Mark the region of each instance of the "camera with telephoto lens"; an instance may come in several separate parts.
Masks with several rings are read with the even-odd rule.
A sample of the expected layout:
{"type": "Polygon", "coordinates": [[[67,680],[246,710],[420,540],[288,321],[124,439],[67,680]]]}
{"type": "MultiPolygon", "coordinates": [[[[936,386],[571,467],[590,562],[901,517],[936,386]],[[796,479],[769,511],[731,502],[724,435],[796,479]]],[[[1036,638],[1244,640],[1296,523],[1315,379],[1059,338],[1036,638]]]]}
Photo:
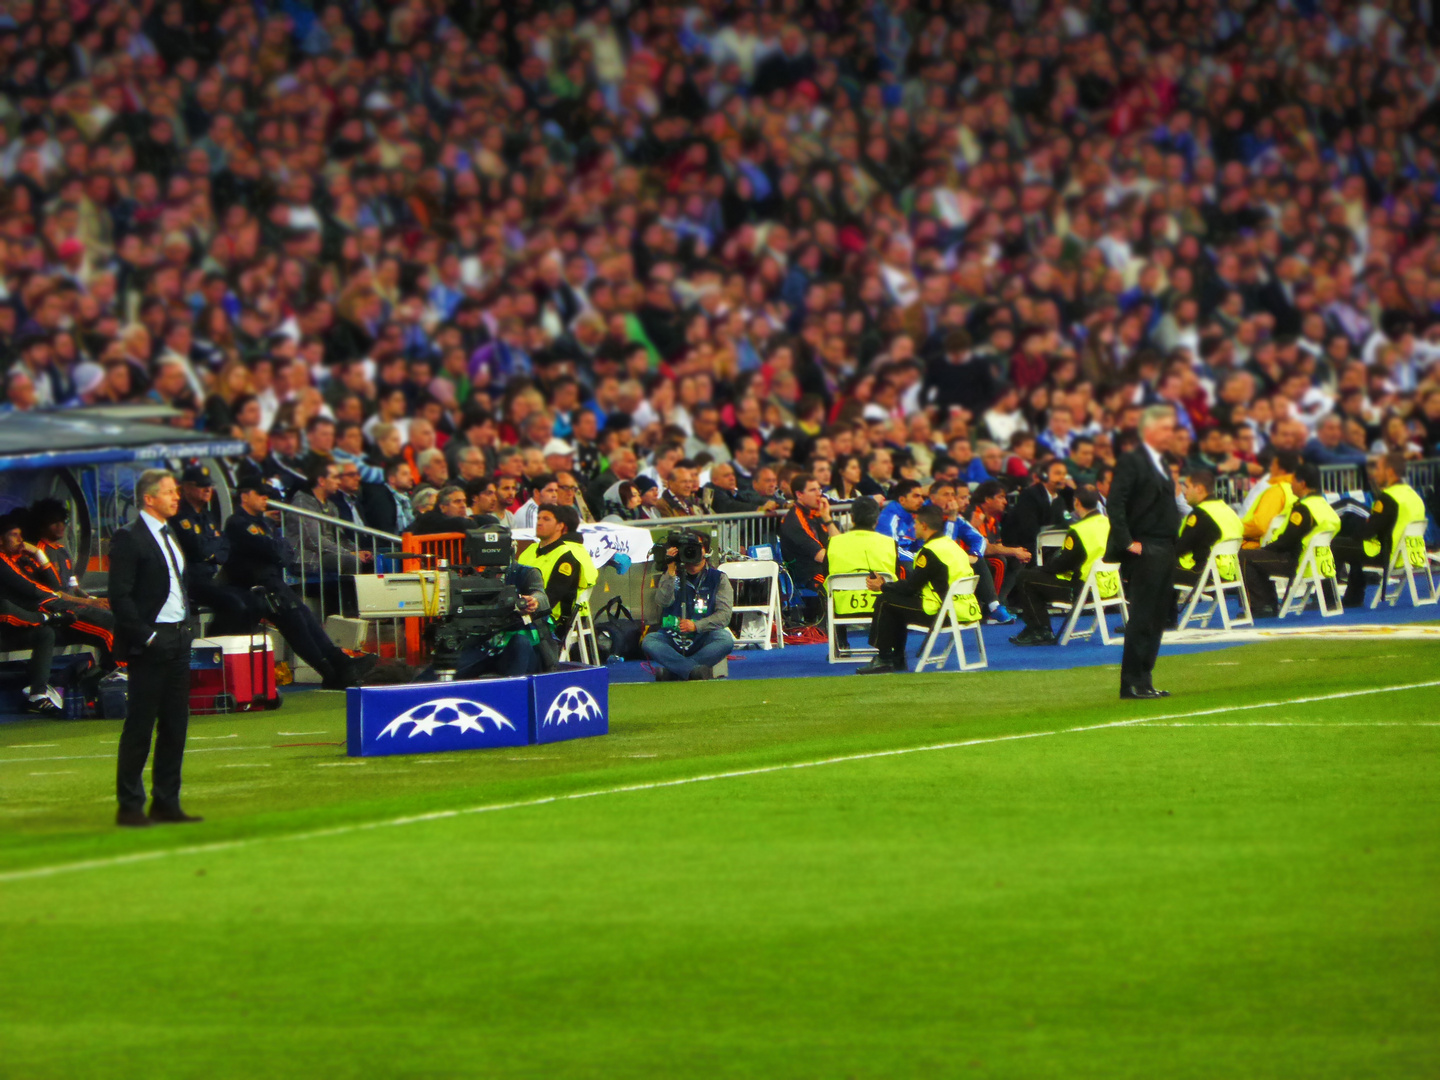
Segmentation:
{"type": "Polygon", "coordinates": [[[650,553],[650,559],[658,567],[663,567],[673,562],[681,566],[693,566],[705,560],[705,541],[702,535],[691,530],[673,530],[662,540],[653,546],[650,553]],[[674,556],[670,556],[669,551],[673,548],[678,553],[674,556]]]}
{"type": "Polygon", "coordinates": [[[443,681],[453,678],[463,650],[479,643],[486,642],[503,632],[522,628],[528,621],[517,610],[518,590],[503,579],[513,559],[513,543],[508,529],[500,526],[488,526],[468,531],[464,543],[465,568],[461,571],[448,567],[447,609],[434,629],[433,658],[438,677],[443,681]]]}

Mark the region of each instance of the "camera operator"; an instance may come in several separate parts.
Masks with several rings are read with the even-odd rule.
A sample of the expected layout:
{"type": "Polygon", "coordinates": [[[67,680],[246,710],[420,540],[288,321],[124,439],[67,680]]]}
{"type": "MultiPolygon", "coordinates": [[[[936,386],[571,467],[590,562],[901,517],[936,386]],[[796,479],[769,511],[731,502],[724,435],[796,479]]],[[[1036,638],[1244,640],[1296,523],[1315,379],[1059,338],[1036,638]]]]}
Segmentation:
{"type": "Polygon", "coordinates": [[[672,532],[666,542],[664,571],[647,597],[647,621],[656,627],[643,638],[642,647],[647,657],[659,666],[657,682],[713,679],[713,666],[727,657],[735,642],[729,628],[733,603],[733,588],[727,576],[707,565],[704,538],[692,532],[672,532]]]}
{"type": "Polygon", "coordinates": [[[330,639],[312,611],[284,580],[288,551],[268,519],[270,487],[256,476],[237,485],[241,509],[230,516],[224,530],[230,549],[223,569],[229,584],[251,591],[253,617],[270,619],[296,654],[321,675],[323,688],[339,689],[357,684],[375,663],[375,657],[351,659],[330,639]]]}
{"type": "MultiPolygon", "coordinates": [[[[558,654],[558,647],[549,629],[550,604],[545,592],[540,572],[534,567],[515,562],[505,569],[501,581],[515,589],[517,597],[508,627],[474,636],[457,650],[454,669],[456,679],[467,680],[490,676],[524,676],[552,669],[558,654]]],[[[421,677],[422,681],[435,678],[436,668],[432,666],[421,677]]]]}
{"type": "Polygon", "coordinates": [[[598,572],[580,536],[579,514],[575,507],[547,503],[540,506],[536,516],[535,528],[537,543],[527,548],[519,557],[519,564],[536,568],[542,576],[544,590],[549,600],[556,637],[563,642],[576,612],[579,594],[594,585],[598,577],[598,572]]]}

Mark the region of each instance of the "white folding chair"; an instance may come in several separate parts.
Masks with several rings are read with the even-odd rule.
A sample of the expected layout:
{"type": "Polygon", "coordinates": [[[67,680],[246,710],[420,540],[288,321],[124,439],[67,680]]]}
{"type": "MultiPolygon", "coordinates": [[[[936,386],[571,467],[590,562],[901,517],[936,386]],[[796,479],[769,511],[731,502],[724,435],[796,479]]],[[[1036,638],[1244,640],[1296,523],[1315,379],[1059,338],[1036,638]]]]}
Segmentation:
{"type": "Polygon", "coordinates": [[[567,659],[572,658],[572,650],[578,649],[578,662],[589,666],[600,666],[600,660],[593,622],[589,605],[589,600],[593,590],[592,586],[581,591],[577,596],[574,616],[562,647],[562,655],[567,659]]]}
{"type": "Polygon", "coordinates": [[[1059,640],[1061,646],[1068,644],[1071,639],[1076,637],[1088,639],[1098,627],[1103,644],[1108,645],[1118,643],[1112,636],[1108,625],[1107,612],[1118,608],[1124,623],[1128,623],[1128,608],[1119,576],[1119,565],[1098,558],[1092,566],[1072,607],[1059,640]],[[1100,574],[1113,575],[1115,591],[1112,596],[1102,597],[1098,578],[1100,574]],[[1092,618],[1092,624],[1084,630],[1077,629],[1078,622],[1088,611],[1092,618]]]}
{"type": "MultiPolygon", "coordinates": [[[[1185,630],[1193,617],[1206,629],[1217,611],[1227,631],[1237,627],[1254,625],[1253,615],[1238,563],[1238,556],[1242,540],[1218,541],[1212,548],[1199,580],[1190,592],[1189,598],[1178,624],[1178,629],[1185,630]],[[1233,592],[1238,596],[1241,614],[1232,619],[1228,609],[1226,592],[1233,592]],[[1218,563],[1220,558],[1228,558],[1234,569],[1234,579],[1227,581],[1221,576],[1218,563]],[[1196,608],[1202,600],[1209,602],[1203,611],[1196,608]]],[[[1187,586],[1176,585],[1181,590],[1187,586]]]]}
{"type": "Polygon", "coordinates": [[[1043,566],[1047,551],[1063,548],[1063,543],[1068,530],[1060,528],[1048,527],[1040,530],[1037,536],[1034,566],[1043,566]]]}
{"type": "MultiPolygon", "coordinates": [[[[880,595],[867,589],[867,573],[844,573],[832,575],[826,579],[826,629],[828,641],[828,663],[859,663],[874,656],[877,650],[870,646],[838,645],[837,627],[868,627],[871,621],[875,600],[880,595]]],[[[887,581],[895,580],[894,575],[882,572],[877,575],[887,581]]]]}
{"type": "Polygon", "coordinates": [[[754,560],[741,562],[725,562],[717,568],[734,583],[753,581],[766,582],[767,597],[763,602],[756,604],[734,604],[732,611],[740,619],[739,632],[735,634],[737,646],[757,646],[763,650],[784,647],[780,598],[779,564],[773,561],[754,560]],[[747,621],[746,614],[756,614],[760,618],[747,621]]]}
{"type": "Polygon", "coordinates": [[[972,575],[952,581],[932,626],[911,624],[908,629],[926,633],[926,639],[915,668],[916,673],[923,672],[928,665],[934,664],[937,670],[943,670],[952,649],[957,652],[957,662],[961,671],[975,670],[988,667],[988,657],[981,627],[983,619],[965,623],[959,621],[956,614],[955,601],[957,597],[974,594],[978,581],[977,576],[972,575]],[[966,631],[974,631],[978,650],[978,660],[967,663],[962,633],[966,631]],[[934,650],[942,635],[949,636],[943,652],[936,656],[934,650]]]}
{"type": "Polygon", "coordinates": [[[1412,565],[1407,549],[1413,540],[1419,551],[1425,552],[1426,520],[1420,519],[1407,526],[1391,554],[1390,565],[1381,576],[1380,586],[1369,607],[1377,609],[1384,597],[1393,608],[1407,587],[1414,607],[1433,605],[1440,601],[1429,555],[1424,556],[1422,566],[1418,568],[1412,565]],[[1422,598],[1417,581],[1422,572],[1428,586],[1426,594],[1422,598]],[[1404,575],[1403,582],[1398,575],[1402,570],[1404,575]]]}
{"type": "Polygon", "coordinates": [[[1343,614],[1335,572],[1334,558],[1330,546],[1336,532],[1329,530],[1322,530],[1314,533],[1307,542],[1295,574],[1289,581],[1279,613],[1281,619],[1289,614],[1302,615],[1310,596],[1315,593],[1322,617],[1334,617],[1343,614]],[[1328,580],[1334,590],[1335,603],[1331,605],[1322,584],[1328,580]]]}

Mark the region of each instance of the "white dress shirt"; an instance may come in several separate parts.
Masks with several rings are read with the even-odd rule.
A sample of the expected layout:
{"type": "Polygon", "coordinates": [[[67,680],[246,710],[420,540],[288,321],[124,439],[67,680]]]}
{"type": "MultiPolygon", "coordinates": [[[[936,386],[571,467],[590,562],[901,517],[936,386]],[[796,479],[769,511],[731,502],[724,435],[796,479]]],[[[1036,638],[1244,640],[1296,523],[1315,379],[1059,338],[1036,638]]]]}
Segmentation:
{"type": "MultiPolygon", "coordinates": [[[[1174,479],[1160,452],[1142,441],[1142,445],[1151,459],[1152,463],[1165,481],[1167,485],[1174,485],[1174,479]]],[[[1174,498],[1182,517],[1191,511],[1189,505],[1181,494],[1176,493],[1174,498]]]]}
{"type": "Polygon", "coordinates": [[[184,556],[174,538],[165,534],[167,523],[146,511],[141,513],[141,518],[152,533],[162,553],[166,555],[166,563],[169,573],[169,593],[156,619],[157,624],[176,624],[184,622],[186,614],[186,603],[182,580],[177,574],[183,575],[185,564],[184,556]]]}

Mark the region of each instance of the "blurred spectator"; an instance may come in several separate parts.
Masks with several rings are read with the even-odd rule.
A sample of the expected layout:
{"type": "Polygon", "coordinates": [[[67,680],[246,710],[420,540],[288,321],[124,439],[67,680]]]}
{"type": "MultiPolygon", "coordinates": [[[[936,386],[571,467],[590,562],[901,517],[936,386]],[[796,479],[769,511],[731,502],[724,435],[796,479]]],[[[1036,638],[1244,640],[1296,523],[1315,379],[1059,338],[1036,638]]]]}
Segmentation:
{"type": "Polygon", "coordinates": [[[734,465],[735,493],[757,488],[761,465],[830,472],[829,491],[885,497],[899,478],[924,479],[955,461],[962,481],[1020,483],[1051,454],[1085,478],[1131,442],[1138,407],[1173,402],[1194,462],[1251,479],[1266,449],[1348,464],[1370,446],[1432,456],[1440,445],[1440,132],[1434,4],[992,4],[826,3],[815,5],[562,5],[254,6],[99,1],[74,5],[16,3],[1,21],[0,359],[7,411],[146,402],[175,410],[168,422],[247,439],[254,469],[289,491],[304,487],[304,460],[355,463],[370,494],[398,455],[431,486],[509,475],[521,486],[501,514],[525,504],[545,474],[572,471],[593,517],[624,511],[618,484],[651,508],[693,509],[699,489],[672,477],[678,461],[734,465]]]}

